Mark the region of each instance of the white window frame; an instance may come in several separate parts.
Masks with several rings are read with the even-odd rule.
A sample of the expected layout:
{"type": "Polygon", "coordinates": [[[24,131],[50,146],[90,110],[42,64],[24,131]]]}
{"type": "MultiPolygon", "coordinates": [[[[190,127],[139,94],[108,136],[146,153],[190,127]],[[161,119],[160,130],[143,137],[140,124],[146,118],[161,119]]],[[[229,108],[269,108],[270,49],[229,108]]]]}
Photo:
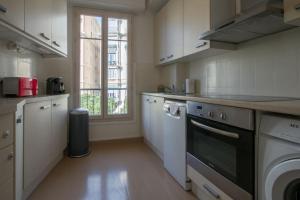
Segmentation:
{"type": "Polygon", "coordinates": [[[99,16],[103,17],[102,26],[102,59],[102,73],[101,81],[102,79],[101,87],[102,92],[101,99],[101,115],[91,115],[89,120],[98,121],[129,121],[133,119],[133,91],[132,80],[133,76],[132,73],[133,69],[132,60],[132,27],[133,19],[132,15],[128,14],[113,12],[106,11],[93,9],[79,8],[74,8],[73,19],[73,36],[74,46],[73,50],[75,70],[74,75],[74,104],[76,107],[80,107],[80,15],[99,16]],[[127,85],[128,110],[127,114],[109,115],[107,114],[108,108],[108,94],[107,90],[108,88],[107,79],[108,75],[107,71],[108,57],[108,38],[103,39],[108,36],[108,18],[113,18],[128,19],[128,46],[127,85]]]}

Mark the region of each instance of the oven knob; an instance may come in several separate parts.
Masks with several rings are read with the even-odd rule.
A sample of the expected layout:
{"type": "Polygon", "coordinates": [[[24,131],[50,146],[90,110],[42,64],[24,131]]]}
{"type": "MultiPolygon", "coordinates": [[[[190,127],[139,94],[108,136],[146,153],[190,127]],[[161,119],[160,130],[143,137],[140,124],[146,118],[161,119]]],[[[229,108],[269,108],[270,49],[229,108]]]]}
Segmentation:
{"type": "Polygon", "coordinates": [[[226,120],[226,114],[224,113],[220,113],[220,117],[222,120],[226,120]]]}
{"type": "Polygon", "coordinates": [[[214,117],[214,113],[212,112],[208,112],[208,116],[212,118],[214,117]]]}

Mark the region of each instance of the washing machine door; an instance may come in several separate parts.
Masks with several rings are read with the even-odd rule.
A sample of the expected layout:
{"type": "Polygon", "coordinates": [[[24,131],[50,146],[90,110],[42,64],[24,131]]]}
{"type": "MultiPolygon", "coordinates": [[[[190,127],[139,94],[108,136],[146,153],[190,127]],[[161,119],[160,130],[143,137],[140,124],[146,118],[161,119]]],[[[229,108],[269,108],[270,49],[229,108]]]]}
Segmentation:
{"type": "Polygon", "coordinates": [[[265,187],[265,194],[266,200],[300,200],[300,159],[293,159],[281,163],[277,165],[273,168],[271,169],[266,178],[265,187]]]}

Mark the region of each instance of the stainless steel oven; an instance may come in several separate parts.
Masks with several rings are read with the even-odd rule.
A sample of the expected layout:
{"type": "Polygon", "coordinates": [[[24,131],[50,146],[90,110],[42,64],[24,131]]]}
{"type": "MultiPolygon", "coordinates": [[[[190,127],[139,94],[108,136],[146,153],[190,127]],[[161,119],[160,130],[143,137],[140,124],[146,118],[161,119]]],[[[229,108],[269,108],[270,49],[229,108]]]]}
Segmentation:
{"type": "Polygon", "coordinates": [[[254,139],[255,135],[254,126],[254,111],[246,109],[208,104],[193,102],[187,102],[187,160],[188,164],[214,184],[234,199],[247,200],[253,199],[254,193],[254,139]]]}

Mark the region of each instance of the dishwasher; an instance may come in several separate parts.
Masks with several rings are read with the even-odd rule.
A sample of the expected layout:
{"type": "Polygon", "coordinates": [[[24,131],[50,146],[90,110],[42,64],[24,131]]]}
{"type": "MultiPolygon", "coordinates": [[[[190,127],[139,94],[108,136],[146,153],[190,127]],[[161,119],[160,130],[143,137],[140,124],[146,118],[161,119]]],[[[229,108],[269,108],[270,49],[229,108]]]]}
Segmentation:
{"type": "Polygon", "coordinates": [[[191,181],[187,178],[186,151],[186,104],[182,102],[172,101],[165,101],[163,109],[164,109],[164,130],[164,166],[166,169],[185,190],[191,190],[191,181]]]}

